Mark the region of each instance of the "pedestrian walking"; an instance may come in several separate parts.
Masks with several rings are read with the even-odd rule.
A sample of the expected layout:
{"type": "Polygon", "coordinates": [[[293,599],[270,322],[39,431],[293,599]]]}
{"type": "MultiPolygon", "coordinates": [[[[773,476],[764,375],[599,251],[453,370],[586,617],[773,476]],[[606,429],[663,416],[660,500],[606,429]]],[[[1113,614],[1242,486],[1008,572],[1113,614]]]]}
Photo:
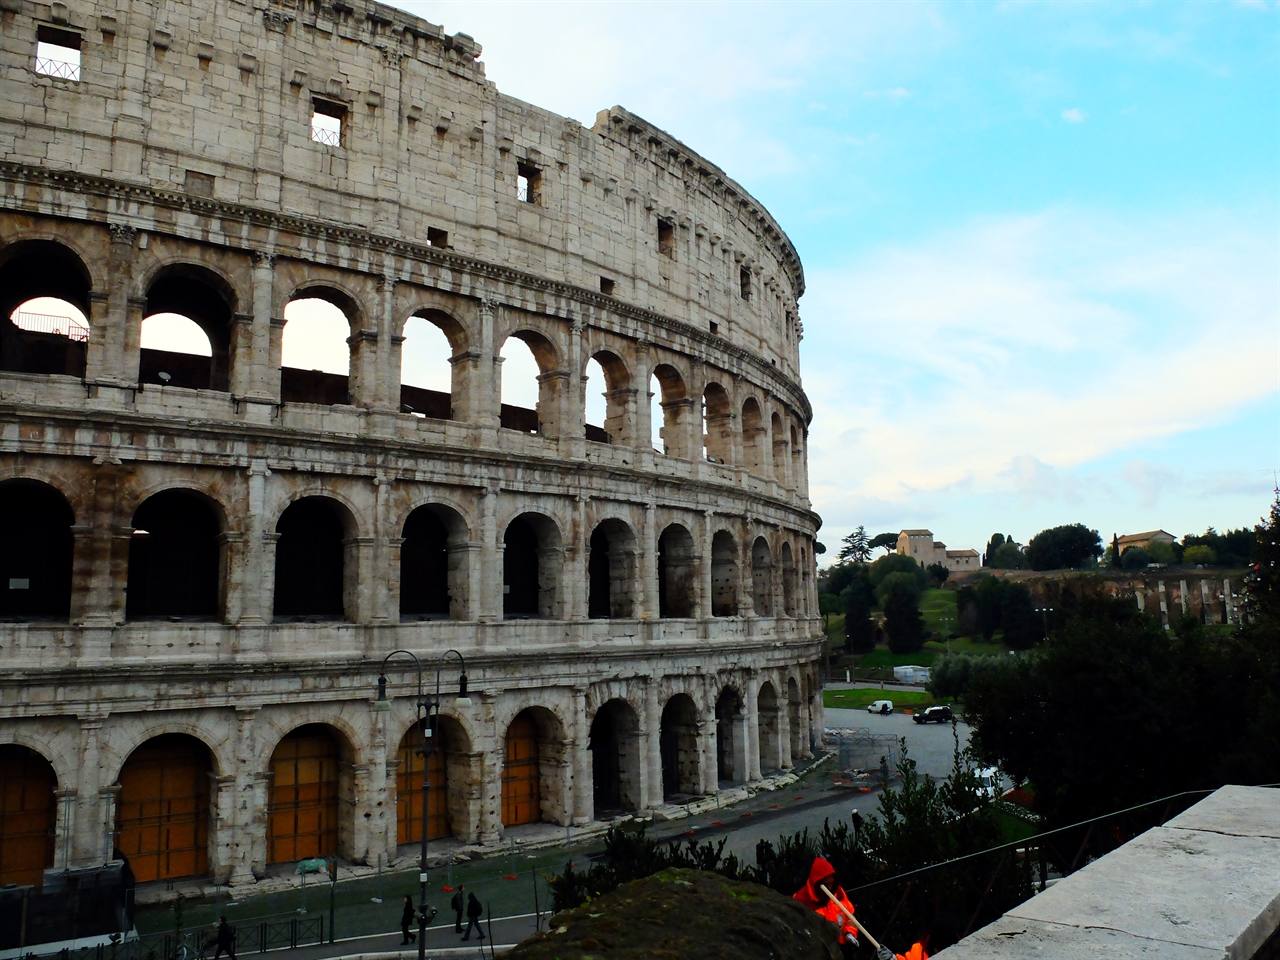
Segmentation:
{"type": "Polygon", "coordinates": [[[472,927],[475,927],[480,939],[484,940],[484,934],[479,921],[483,914],[483,906],[473,892],[468,895],[467,913],[468,923],[462,940],[469,940],[472,927]]]}
{"type": "Polygon", "coordinates": [[[402,946],[416,941],[416,934],[411,931],[411,926],[416,922],[416,913],[411,896],[406,895],[401,920],[401,927],[403,935],[402,946]]]}
{"type": "Polygon", "coordinates": [[[235,947],[236,932],[234,927],[228,924],[225,915],[219,918],[216,935],[216,942],[214,960],[218,959],[225,950],[229,960],[236,960],[235,947]]]}
{"type": "Polygon", "coordinates": [[[465,886],[460,883],[451,901],[451,907],[455,913],[455,932],[460,934],[463,933],[463,918],[466,905],[466,900],[464,896],[465,886]]]}

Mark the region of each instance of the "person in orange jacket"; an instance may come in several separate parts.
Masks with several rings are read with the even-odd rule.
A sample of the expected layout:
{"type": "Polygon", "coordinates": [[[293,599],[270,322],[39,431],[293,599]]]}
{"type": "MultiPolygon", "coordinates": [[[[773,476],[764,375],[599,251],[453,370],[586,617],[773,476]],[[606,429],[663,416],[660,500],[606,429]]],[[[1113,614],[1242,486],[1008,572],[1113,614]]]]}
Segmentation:
{"type": "Polygon", "coordinates": [[[816,857],[811,866],[809,877],[805,885],[794,894],[793,898],[839,926],[842,952],[846,960],[857,957],[857,929],[852,922],[820,888],[824,885],[840,904],[852,914],[854,909],[845,892],[839,885],[835,870],[829,862],[821,857],[816,857]]]}

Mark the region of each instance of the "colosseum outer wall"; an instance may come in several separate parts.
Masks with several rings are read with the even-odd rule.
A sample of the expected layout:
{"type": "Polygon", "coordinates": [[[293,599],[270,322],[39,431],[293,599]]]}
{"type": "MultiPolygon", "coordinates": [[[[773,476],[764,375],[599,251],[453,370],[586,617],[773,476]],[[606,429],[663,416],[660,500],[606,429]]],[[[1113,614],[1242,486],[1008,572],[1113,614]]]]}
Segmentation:
{"type": "Polygon", "coordinates": [[[0,98],[0,286],[6,318],[32,297],[55,296],[81,309],[89,324],[81,342],[9,326],[0,338],[0,500],[25,532],[55,530],[66,551],[44,550],[35,579],[23,573],[37,541],[9,532],[1,543],[0,743],[25,746],[53,767],[49,868],[101,864],[117,847],[132,788],[121,771],[158,735],[185,735],[208,749],[208,823],[197,873],[249,882],[281,859],[279,751],[290,733],[320,731],[333,742],[335,824],[316,842],[355,862],[396,849],[398,747],[414,721],[411,672],[400,659],[391,668],[392,712],[369,709],[382,657],[407,648],[432,667],[449,648],[465,656],[475,703],[448,715],[447,831],[466,843],[495,844],[525,817],[510,795],[511,730],[531,722],[533,821],[587,824],[603,807],[643,810],[793,766],[821,728],[820,645],[804,445],[811,412],[799,382],[801,262],[774,219],[720,169],[621,107],[600,112],[591,128],[500,94],[484,77],[477,43],[391,8],[372,3],[0,3],[5,97],[0,98]],[[286,304],[303,297],[329,300],[349,322],[350,376],[327,379],[280,367],[286,304]],[[192,377],[163,380],[140,339],[143,318],[165,310],[191,316],[208,334],[212,355],[192,377]],[[144,600],[143,557],[162,557],[163,530],[142,530],[140,516],[192,536],[192,613],[144,600]],[[449,338],[452,386],[448,396],[407,393],[399,375],[408,318],[431,321],[449,338]],[[501,348],[510,336],[529,344],[540,370],[536,411],[501,404],[501,348]],[[315,606],[302,542],[332,551],[333,607],[315,606]],[[595,358],[604,370],[608,415],[596,428],[585,424],[585,365],[595,358]],[[45,40],[78,52],[78,71],[51,70],[35,54],[45,40]],[[664,451],[651,444],[650,389],[659,394],[664,451]],[[340,122],[334,143],[313,138],[315,113],[340,122]]]}

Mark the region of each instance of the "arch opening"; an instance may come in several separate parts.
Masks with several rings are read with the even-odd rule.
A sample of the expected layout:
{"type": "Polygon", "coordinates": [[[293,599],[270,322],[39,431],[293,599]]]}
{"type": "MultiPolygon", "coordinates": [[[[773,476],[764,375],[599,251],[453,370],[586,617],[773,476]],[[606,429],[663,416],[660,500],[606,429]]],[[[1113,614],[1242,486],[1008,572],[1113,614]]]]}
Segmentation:
{"type": "Polygon", "coordinates": [[[794,618],[797,614],[797,572],[790,543],[783,543],[781,550],[781,561],[783,600],[783,611],[786,616],[794,618]]]}
{"type": "Polygon", "coordinates": [[[413,725],[404,735],[399,746],[397,774],[397,844],[420,843],[423,829],[423,745],[428,743],[432,749],[426,754],[429,777],[427,819],[428,841],[464,833],[466,822],[466,806],[465,785],[468,775],[470,744],[464,729],[456,719],[442,715],[436,717],[435,736],[424,739],[425,720],[413,725]]]}
{"type": "Polygon", "coordinates": [[[74,514],[63,495],[53,487],[38,481],[16,479],[0,483],[0,513],[6,520],[0,527],[0,619],[12,621],[69,619],[72,586],[74,514]]]}
{"type": "Polygon", "coordinates": [[[767,540],[763,537],[757,537],[752,546],[751,561],[753,609],[756,616],[773,616],[773,567],[771,553],[767,540]]]}
{"type": "Polygon", "coordinates": [[[138,883],[207,874],[210,833],[210,777],[213,770],[212,756],[205,743],[187,734],[165,734],[147,740],[130,754],[119,775],[120,790],[116,806],[116,846],[126,857],[138,883]]]}
{"type": "Polygon", "coordinates": [[[555,367],[555,352],[549,340],[534,331],[516,331],[502,345],[500,423],[503,428],[531,434],[557,435],[556,426],[558,419],[555,415],[560,379],[549,374],[555,367]]]}
{"type": "Polygon", "coordinates": [[[143,315],[138,380],[142,383],[224,391],[229,389],[232,354],[233,323],[236,300],[234,292],[224,280],[212,271],[194,264],[175,264],[162,271],[148,287],[143,315]]]}
{"type": "Polygon", "coordinates": [[[591,754],[595,819],[604,819],[621,813],[639,809],[642,750],[638,716],[625,700],[614,699],[601,706],[594,717],[589,735],[589,749],[591,754]]]}
{"type": "Polygon", "coordinates": [[[56,774],[50,762],[34,750],[15,744],[2,744],[0,748],[0,886],[11,884],[30,885],[42,890],[44,871],[54,865],[57,812],[55,794],[58,788],[56,774]]]}
{"type": "Polygon", "coordinates": [[[742,700],[737,690],[729,686],[721,694],[716,703],[715,709],[717,744],[717,778],[723,783],[744,782],[747,778],[745,758],[745,718],[742,700]]]}
{"type": "Polygon", "coordinates": [[[353,302],[336,290],[312,289],[299,292],[283,309],[285,323],[281,338],[281,401],[329,405],[349,403],[353,386],[351,382],[352,354],[351,340],[354,320],[359,314],[353,302]]]}
{"type": "Polygon", "coordinates": [[[764,431],[760,406],[756,399],[749,397],[744,401],[741,413],[742,419],[743,461],[748,471],[759,476],[764,474],[764,457],[763,453],[764,431]]]}
{"type": "Polygon", "coordinates": [[[791,468],[790,479],[791,485],[798,488],[801,486],[803,457],[800,440],[800,432],[794,424],[790,428],[790,448],[791,468]]]}
{"type": "Polygon", "coordinates": [[[774,478],[779,481],[785,481],[787,476],[787,445],[782,418],[776,412],[771,415],[770,426],[770,435],[772,439],[772,462],[774,478]]]}
{"type": "Polygon", "coordinates": [[[803,745],[801,723],[801,697],[798,685],[794,678],[788,678],[787,689],[787,701],[788,725],[791,755],[793,763],[804,755],[802,749],[803,745]]]}
{"type": "Polygon", "coordinates": [[[560,619],[560,583],[563,560],[559,531],[554,522],[541,514],[525,513],[512,520],[504,534],[503,567],[503,612],[506,619],[560,619]]]}
{"type": "Polygon", "coordinates": [[[733,414],[731,410],[728,395],[724,388],[718,383],[708,383],[704,391],[702,409],[702,425],[703,429],[702,452],[706,460],[713,463],[728,464],[732,462],[732,449],[733,445],[732,428],[733,414]]]}
{"type": "Polygon", "coordinates": [[[345,508],[335,500],[320,496],[310,496],[294,501],[282,514],[276,526],[277,534],[273,615],[278,620],[309,620],[321,622],[347,619],[347,570],[349,546],[344,533],[345,508]]]}
{"type": "Polygon", "coordinates": [[[658,564],[659,616],[663,618],[689,618],[694,616],[696,597],[696,584],[697,574],[692,534],[680,524],[672,524],[664,529],[658,540],[658,564]]]}
{"type": "Polygon", "coordinates": [[[459,373],[452,359],[455,354],[455,341],[462,341],[460,324],[440,311],[422,311],[409,317],[404,325],[401,347],[400,397],[401,411],[422,417],[445,420],[453,419],[452,398],[456,394],[454,380],[459,373]]]}
{"type": "Polygon", "coordinates": [[[220,526],[218,514],[202,495],[189,490],[168,490],[153,495],[140,505],[132,520],[133,533],[130,539],[126,595],[126,620],[207,620],[217,618],[220,611],[220,526]]]}
{"type": "Polygon", "coordinates": [[[466,561],[464,551],[468,536],[463,521],[455,512],[446,507],[428,504],[416,508],[406,520],[402,534],[403,540],[400,550],[400,615],[402,620],[466,619],[466,561]]]}
{"type": "Polygon", "coordinates": [[[660,749],[662,768],[664,798],[669,799],[698,795],[701,791],[701,773],[698,738],[698,720],[696,707],[691,697],[686,694],[677,694],[668,700],[663,709],[660,727],[660,749]]]}
{"type": "Polygon", "coordinates": [[[301,859],[341,855],[349,845],[350,824],[344,824],[339,817],[343,802],[355,800],[350,745],[337,730],[327,724],[308,724],[295,729],[280,740],[271,757],[267,839],[269,863],[290,863],[301,859]]]}
{"type": "Polygon", "coordinates": [[[83,378],[85,374],[86,348],[90,333],[90,297],[92,282],[88,271],[78,256],[65,246],[54,241],[32,240],[12,245],[0,254],[0,315],[10,318],[8,323],[0,323],[0,369],[16,372],[38,374],[60,374],[83,378]]]}
{"type": "Polygon", "coordinates": [[[732,535],[727,531],[721,530],[714,535],[712,543],[711,579],[712,595],[712,616],[723,617],[738,616],[738,578],[737,545],[732,535]]]}
{"type": "Polygon", "coordinates": [[[592,533],[589,543],[588,574],[588,616],[594,619],[623,619],[632,617],[634,612],[636,559],[636,539],[630,527],[622,520],[611,518],[600,523],[592,533]]]}
{"type": "Polygon", "coordinates": [[[759,766],[762,774],[770,774],[778,772],[782,766],[781,755],[780,724],[777,694],[771,682],[767,681],[761,684],[757,699],[759,756],[759,766]]]}
{"type": "Polygon", "coordinates": [[[683,378],[675,368],[667,364],[658,364],[654,369],[650,381],[651,424],[654,448],[667,456],[689,460],[689,423],[692,407],[683,378]]]}
{"type": "Polygon", "coordinates": [[[504,764],[502,778],[502,822],[505,828],[543,821],[558,823],[567,815],[562,803],[565,785],[562,762],[565,758],[565,732],[559,720],[548,709],[535,707],[522,710],[508,726],[504,739],[504,764]]]}
{"type": "Polygon", "coordinates": [[[602,350],[595,353],[587,362],[583,379],[584,399],[584,430],[586,439],[595,442],[631,445],[631,406],[633,400],[629,373],[623,361],[614,353],[602,350]],[[603,393],[596,393],[596,386],[603,387],[603,393]]]}

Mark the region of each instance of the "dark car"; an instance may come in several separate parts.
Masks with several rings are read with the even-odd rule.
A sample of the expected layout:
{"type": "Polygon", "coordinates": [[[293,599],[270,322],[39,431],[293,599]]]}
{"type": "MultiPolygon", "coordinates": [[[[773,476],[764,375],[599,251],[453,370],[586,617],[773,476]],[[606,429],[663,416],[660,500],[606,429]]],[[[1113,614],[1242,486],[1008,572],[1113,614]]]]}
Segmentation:
{"type": "Polygon", "coordinates": [[[949,706],[943,705],[926,708],[923,712],[914,714],[913,718],[916,723],[921,724],[929,722],[940,722],[938,723],[950,722],[953,718],[952,712],[949,706]]]}

